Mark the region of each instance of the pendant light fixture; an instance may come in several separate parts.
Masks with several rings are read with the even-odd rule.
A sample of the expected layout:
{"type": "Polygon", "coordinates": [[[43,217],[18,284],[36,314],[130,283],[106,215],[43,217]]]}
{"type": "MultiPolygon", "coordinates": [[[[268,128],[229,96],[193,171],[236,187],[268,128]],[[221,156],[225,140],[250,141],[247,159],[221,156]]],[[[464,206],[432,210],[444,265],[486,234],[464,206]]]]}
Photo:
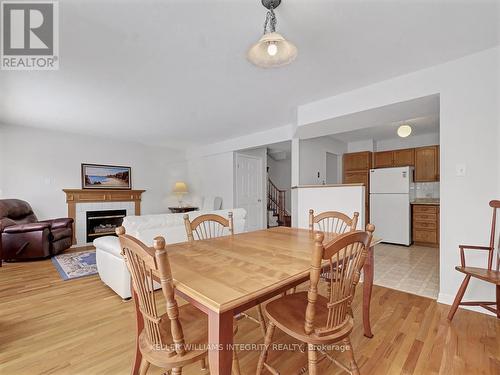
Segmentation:
{"type": "Polygon", "coordinates": [[[276,28],[277,20],[274,11],[280,4],[282,0],[262,0],[262,5],[268,9],[264,25],[264,34],[257,43],[250,48],[247,54],[247,59],[257,66],[264,68],[270,68],[283,66],[288,64],[296,58],[297,54],[297,48],[292,43],[288,41],[280,34],[276,32],[276,28]]]}

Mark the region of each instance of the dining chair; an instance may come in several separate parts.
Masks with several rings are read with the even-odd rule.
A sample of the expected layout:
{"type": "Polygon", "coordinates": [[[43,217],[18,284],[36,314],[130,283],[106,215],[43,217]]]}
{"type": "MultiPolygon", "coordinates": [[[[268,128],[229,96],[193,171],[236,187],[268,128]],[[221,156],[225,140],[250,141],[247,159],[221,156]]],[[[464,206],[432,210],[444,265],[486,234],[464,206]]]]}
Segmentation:
{"type": "MultiPolygon", "coordinates": [[[[149,248],[137,239],[126,234],[124,227],[119,227],[116,231],[119,238],[123,256],[131,275],[133,288],[136,294],[139,311],[144,321],[144,329],[139,335],[138,346],[142,356],[139,372],[140,375],[145,375],[151,364],[164,370],[170,375],[180,375],[184,366],[199,361],[205,369],[208,345],[208,319],[206,314],[189,304],[178,306],[174,293],[175,289],[168,255],[163,237],[155,237],[153,248],[149,248]],[[162,292],[165,302],[166,313],[160,313],[157,303],[157,295],[154,290],[154,276],[159,277],[162,292]]],[[[233,357],[232,374],[240,375],[237,353],[233,350],[233,357]]],[[[236,322],[233,326],[233,333],[237,332],[236,322]]]]}
{"type": "Polygon", "coordinates": [[[500,200],[493,200],[488,203],[493,209],[493,213],[490,236],[489,246],[481,246],[459,245],[460,257],[461,265],[455,267],[456,270],[465,274],[465,277],[457,293],[448,315],[448,321],[452,320],[459,306],[479,306],[495,314],[500,320],[500,240],[496,252],[496,264],[494,269],[494,262],[497,209],[500,208],[500,200]],[[465,293],[471,278],[474,278],[496,285],[496,302],[480,301],[473,301],[461,302],[465,293]],[[467,267],[465,259],[465,250],[471,250],[488,251],[488,260],[485,268],[471,267],[467,267]]]}
{"type": "MultiPolygon", "coordinates": [[[[187,236],[189,241],[195,241],[195,235],[197,240],[201,240],[215,238],[234,234],[233,225],[233,212],[228,212],[228,219],[216,214],[207,214],[198,216],[191,222],[188,214],[184,215],[184,219],[187,236]]],[[[263,335],[265,335],[266,329],[266,324],[260,303],[257,307],[258,318],[257,319],[244,312],[240,313],[240,315],[253,321],[259,325],[263,335]]]]}
{"type": "Polygon", "coordinates": [[[266,362],[276,327],[295,339],[307,344],[308,350],[308,371],[310,375],[319,375],[318,363],[326,358],[349,373],[359,375],[359,370],[353,354],[350,336],[354,323],[351,305],[354,297],[355,289],[360,277],[360,273],[365,261],[375,227],[369,223],[364,231],[353,231],[341,235],[324,245],[324,233],[318,231],[315,235],[315,246],[313,251],[310,272],[310,283],[308,292],[302,292],[286,295],[270,302],[264,308],[269,321],[263,347],[259,360],[256,374],[260,375],[265,368],[273,374],[279,374],[279,371],[266,362]],[[332,274],[330,294],[326,297],[318,294],[318,284],[322,270],[326,265],[332,274]],[[324,349],[330,345],[340,343],[344,345],[349,362],[346,366],[324,349]]]}
{"type": "Polygon", "coordinates": [[[192,221],[190,221],[188,213],[184,215],[184,220],[188,241],[201,240],[220,237],[222,236],[234,234],[233,223],[233,212],[228,212],[228,219],[216,214],[206,214],[198,216],[192,221]]]}
{"type": "MultiPolygon", "coordinates": [[[[354,212],[353,217],[351,218],[342,212],[330,211],[323,212],[315,216],[314,214],[314,210],[310,209],[309,212],[309,229],[312,231],[316,229],[322,232],[340,234],[356,230],[359,214],[358,212],[354,212]]],[[[322,273],[321,278],[326,282],[327,288],[327,294],[329,294],[330,280],[331,278],[329,273],[322,273]]]]}

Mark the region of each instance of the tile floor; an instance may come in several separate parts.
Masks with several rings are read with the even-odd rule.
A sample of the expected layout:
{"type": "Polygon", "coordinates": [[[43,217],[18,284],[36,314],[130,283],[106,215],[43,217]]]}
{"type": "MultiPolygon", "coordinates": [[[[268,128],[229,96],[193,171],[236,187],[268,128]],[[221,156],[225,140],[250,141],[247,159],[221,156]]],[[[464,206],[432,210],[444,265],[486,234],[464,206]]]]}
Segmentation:
{"type": "Polygon", "coordinates": [[[430,298],[437,299],[439,288],[439,249],[413,245],[409,247],[385,244],[376,245],[374,254],[375,262],[375,267],[374,284],[430,298]]]}

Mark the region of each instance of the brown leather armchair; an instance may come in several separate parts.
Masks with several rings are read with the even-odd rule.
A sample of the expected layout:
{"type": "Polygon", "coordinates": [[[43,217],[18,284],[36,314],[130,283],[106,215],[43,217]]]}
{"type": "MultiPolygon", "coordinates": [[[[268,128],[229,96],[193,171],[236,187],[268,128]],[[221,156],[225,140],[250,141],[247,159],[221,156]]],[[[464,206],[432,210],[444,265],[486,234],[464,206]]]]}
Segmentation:
{"type": "Polygon", "coordinates": [[[28,202],[16,199],[4,199],[0,201],[0,259],[7,260],[20,260],[40,258],[45,258],[59,253],[72,246],[73,228],[72,230],[73,219],[67,218],[39,221],[28,202]]]}

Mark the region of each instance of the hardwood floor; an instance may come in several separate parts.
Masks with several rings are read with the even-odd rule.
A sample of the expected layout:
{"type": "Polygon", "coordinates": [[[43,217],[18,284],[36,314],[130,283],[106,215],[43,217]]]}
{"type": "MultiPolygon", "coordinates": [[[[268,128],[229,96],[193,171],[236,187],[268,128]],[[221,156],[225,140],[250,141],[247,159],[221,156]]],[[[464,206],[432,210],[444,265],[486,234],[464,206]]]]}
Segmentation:
{"type": "MultiPolygon", "coordinates": [[[[50,260],[26,263],[6,263],[0,270],[0,374],[61,374],[129,374],[134,346],[134,327],[133,306],[132,302],[124,302],[95,276],[62,282],[50,260]]],[[[372,314],[373,339],[364,338],[362,331],[360,303],[361,289],[359,288],[354,306],[356,326],[352,336],[354,352],[362,374],[500,374],[500,323],[496,318],[460,309],[450,325],[446,319],[449,307],[429,299],[375,286],[373,295],[372,314]]],[[[300,352],[282,351],[270,353],[270,362],[287,375],[295,373],[306,363],[306,355],[300,352]]],[[[249,319],[241,319],[239,323],[239,330],[235,343],[257,344],[262,342],[260,327],[249,319]]],[[[254,350],[239,350],[242,374],[254,374],[259,352],[254,350]]],[[[321,365],[321,374],[343,374],[341,370],[324,361],[321,365]]],[[[197,364],[187,367],[183,373],[189,375],[208,374],[197,364]]],[[[288,337],[277,333],[276,342],[294,344],[288,337]]],[[[162,374],[159,369],[152,368],[148,374],[162,374]]],[[[345,356],[339,352],[334,355],[341,359],[345,356]]],[[[286,349],[293,349],[290,344],[286,349]]]]}

